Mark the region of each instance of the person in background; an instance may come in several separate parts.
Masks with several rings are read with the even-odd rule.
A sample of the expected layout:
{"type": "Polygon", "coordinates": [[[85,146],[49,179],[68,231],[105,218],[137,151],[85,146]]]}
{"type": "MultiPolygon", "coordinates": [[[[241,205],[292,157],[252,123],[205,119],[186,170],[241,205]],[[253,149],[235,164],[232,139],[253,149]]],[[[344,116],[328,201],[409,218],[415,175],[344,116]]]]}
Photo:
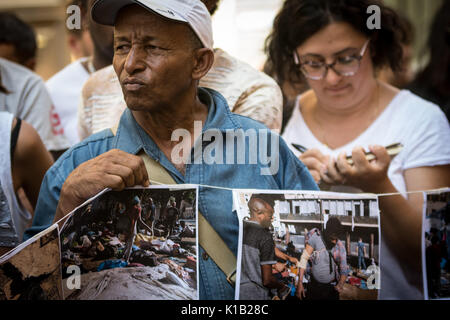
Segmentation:
{"type": "Polygon", "coordinates": [[[20,118],[28,123],[36,130],[47,149],[56,157],[60,150],[64,150],[68,148],[69,144],[64,134],[64,130],[61,126],[59,116],[54,109],[51,99],[43,81],[38,75],[23,66],[2,58],[0,58],[0,76],[4,90],[0,95],[0,111],[6,111],[12,113],[16,118],[20,118]]]}
{"type": "Polygon", "coordinates": [[[420,271],[422,205],[423,201],[421,192],[407,194],[407,192],[445,187],[450,184],[450,126],[439,107],[405,90],[400,90],[376,79],[376,71],[388,65],[395,72],[400,66],[402,51],[400,36],[398,32],[399,19],[396,12],[375,0],[340,1],[326,0],[287,0],[275,20],[273,30],[268,43],[269,58],[278,74],[290,70],[289,76],[292,82],[304,77],[311,89],[299,97],[292,116],[282,136],[291,147],[293,143],[303,145],[307,150],[302,153],[292,147],[291,149],[309,169],[316,181],[330,185],[333,191],[383,193],[396,194],[379,198],[381,214],[381,283],[380,298],[385,299],[422,299],[420,271]],[[365,12],[371,4],[380,7],[381,29],[367,29],[367,19],[371,16],[365,12]],[[404,149],[392,160],[384,146],[400,142],[404,149]],[[368,162],[364,153],[369,150],[375,155],[375,159],[368,162]],[[354,164],[349,164],[346,159],[350,154],[354,164]]]}
{"type": "Polygon", "coordinates": [[[356,251],[358,258],[358,268],[361,272],[361,270],[366,270],[367,268],[365,262],[366,249],[361,237],[359,237],[357,244],[357,253],[356,251]]]}
{"type": "MultiPolygon", "coordinates": [[[[52,156],[46,149],[39,136],[32,126],[19,118],[8,112],[0,111],[0,138],[3,143],[0,146],[0,256],[19,244],[22,240],[25,228],[28,227],[31,222],[33,212],[28,211],[21,203],[18,194],[19,189],[23,189],[30,202],[33,210],[36,205],[41,183],[45,173],[53,163],[52,156]]],[[[8,93],[1,83],[0,77],[0,92],[8,93]]]]}
{"type": "Polygon", "coordinates": [[[80,141],[77,128],[77,111],[83,85],[92,73],[112,63],[113,51],[113,31],[112,27],[100,25],[93,21],[88,13],[95,0],[78,1],[82,14],[82,25],[86,24],[90,34],[93,44],[93,55],[89,57],[83,57],[73,62],[51,77],[46,83],[48,89],[56,110],[60,117],[62,126],[64,128],[65,134],[71,146],[80,141]]]}
{"type": "MultiPolygon", "coordinates": [[[[231,56],[221,48],[214,48],[214,64],[206,76],[200,80],[200,86],[213,89],[221,93],[227,101],[232,112],[246,116],[263,123],[271,129],[279,132],[281,127],[282,113],[282,97],[281,90],[273,79],[253,68],[249,65],[231,56]]],[[[83,87],[82,100],[78,112],[78,129],[81,139],[86,138],[92,134],[116,125],[126,107],[118,79],[111,65],[93,74],[83,87]]],[[[212,16],[218,7],[219,0],[202,0],[212,16]]]]}
{"type": "Polygon", "coordinates": [[[450,122],[450,1],[443,1],[442,7],[437,11],[433,21],[427,43],[430,55],[428,64],[417,74],[413,82],[409,85],[409,89],[416,94],[423,98],[433,102],[440,106],[450,122]]]}
{"type": "Polygon", "coordinates": [[[0,12],[0,57],[22,65],[34,71],[36,65],[37,45],[35,32],[31,26],[20,19],[12,13],[4,12],[0,12]]]}
{"type": "MultiPolygon", "coordinates": [[[[94,50],[93,45],[92,39],[89,32],[87,21],[87,19],[82,19],[82,24],[80,29],[68,29],[67,38],[68,38],[67,42],[71,56],[72,60],[77,60],[86,57],[92,56],[94,50]]],[[[85,10],[86,6],[86,0],[69,0],[67,3],[67,7],[74,5],[79,7],[81,10],[85,10]]],[[[85,16],[85,13],[82,11],[82,15],[85,16]]]]}
{"type": "Polygon", "coordinates": [[[402,49],[402,54],[401,61],[399,65],[399,69],[394,73],[389,66],[387,66],[378,72],[377,78],[381,81],[388,83],[393,86],[402,89],[406,88],[414,78],[414,73],[412,69],[413,49],[415,36],[414,27],[410,21],[406,16],[399,15],[399,25],[397,29],[402,49]]]}

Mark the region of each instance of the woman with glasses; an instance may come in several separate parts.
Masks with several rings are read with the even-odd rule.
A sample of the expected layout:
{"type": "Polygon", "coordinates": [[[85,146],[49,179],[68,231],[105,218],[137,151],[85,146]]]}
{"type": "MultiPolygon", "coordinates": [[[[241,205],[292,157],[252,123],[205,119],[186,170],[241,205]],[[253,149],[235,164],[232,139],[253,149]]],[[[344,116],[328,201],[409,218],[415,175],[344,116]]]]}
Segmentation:
{"type": "Polygon", "coordinates": [[[437,106],[418,97],[406,90],[400,90],[376,79],[377,71],[387,65],[394,71],[399,68],[402,52],[398,31],[399,19],[396,13],[375,0],[286,0],[275,20],[272,33],[267,42],[269,61],[274,67],[278,79],[295,82],[305,78],[311,89],[298,97],[292,116],[282,136],[291,147],[294,143],[303,153],[292,147],[293,152],[305,163],[320,186],[331,185],[331,190],[353,192],[368,192],[380,194],[402,193],[397,195],[379,197],[381,224],[381,284],[380,299],[423,299],[421,279],[421,230],[422,194],[408,192],[449,186],[450,140],[449,125],[444,115],[437,106]],[[392,159],[384,147],[395,143],[401,143],[404,149],[392,159]],[[378,17],[373,16],[373,9],[367,10],[373,4],[380,9],[378,17]],[[372,28],[372,22],[380,18],[380,29],[372,28]],[[374,154],[374,160],[367,160],[365,154],[368,150],[374,154]],[[346,158],[351,155],[351,162],[346,158]]]}

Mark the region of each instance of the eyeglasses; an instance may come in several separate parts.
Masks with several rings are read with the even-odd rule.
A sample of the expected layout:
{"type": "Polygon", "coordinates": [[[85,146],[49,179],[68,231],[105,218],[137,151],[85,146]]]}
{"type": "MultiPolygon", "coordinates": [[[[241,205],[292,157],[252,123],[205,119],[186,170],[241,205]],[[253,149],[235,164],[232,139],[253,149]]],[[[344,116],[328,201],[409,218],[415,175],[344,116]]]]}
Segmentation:
{"type": "Polygon", "coordinates": [[[351,54],[339,55],[332,64],[328,64],[320,57],[312,56],[299,58],[296,51],[294,51],[294,60],[295,64],[300,66],[300,69],[305,76],[306,77],[313,80],[320,80],[326,77],[329,67],[338,75],[347,77],[354,76],[359,69],[361,61],[364,55],[370,41],[370,39],[365,42],[365,43],[360,51],[359,55],[351,54]]]}

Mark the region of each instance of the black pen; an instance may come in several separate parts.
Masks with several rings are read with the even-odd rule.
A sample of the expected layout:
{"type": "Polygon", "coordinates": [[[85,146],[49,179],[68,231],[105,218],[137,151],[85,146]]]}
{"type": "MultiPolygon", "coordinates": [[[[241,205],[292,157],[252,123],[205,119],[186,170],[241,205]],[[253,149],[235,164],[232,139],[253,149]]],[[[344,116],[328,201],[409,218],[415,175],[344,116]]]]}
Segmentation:
{"type": "Polygon", "coordinates": [[[300,152],[303,153],[307,151],[308,149],[305,147],[298,144],[292,143],[291,144],[292,146],[300,152]]]}

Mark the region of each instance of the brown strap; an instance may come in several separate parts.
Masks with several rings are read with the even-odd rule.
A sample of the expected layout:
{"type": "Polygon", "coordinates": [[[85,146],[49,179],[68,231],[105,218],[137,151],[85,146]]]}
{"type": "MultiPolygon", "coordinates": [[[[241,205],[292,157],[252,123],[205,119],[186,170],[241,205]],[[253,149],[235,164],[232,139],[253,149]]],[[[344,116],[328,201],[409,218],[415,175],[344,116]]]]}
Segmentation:
{"type": "MultiPolygon", "coordinates": [[[[213,260],[216,264],[224,273],[227,277],[227,281],[233,286],[235,285],[236,275],[236,258],[235,256],[219,235],[204,217],[201,212],[198,212],[199,243],[206,252],[213,260]]],[[[138,155],[142,158],[148,173],[150,181],[165,184],[177,184],[176,182],[162,165],[150,157],[142,150],[138,155]]],[[[115,136],[117,131],[118,125],[117,125],[110,129],[115,136]]]]}

